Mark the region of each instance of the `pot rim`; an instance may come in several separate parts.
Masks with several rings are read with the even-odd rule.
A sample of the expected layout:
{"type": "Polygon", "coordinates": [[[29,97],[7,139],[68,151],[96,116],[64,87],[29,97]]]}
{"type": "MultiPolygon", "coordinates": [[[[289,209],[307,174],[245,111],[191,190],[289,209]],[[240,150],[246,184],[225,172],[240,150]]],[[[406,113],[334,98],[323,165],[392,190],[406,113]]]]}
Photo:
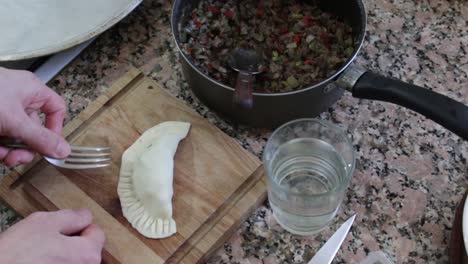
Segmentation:
{"type": "MultiPolygon", "coordinates": [[[[362,29],[358,36],[359,42],[353,53],[343,65],[332,75],[326,79],[314,85],[297,90],[293,91],[276,93],[262,93],[254,92],[253,95],[258,97],[259,96],[272,97],[277,96],[292,95],[314,89],[319,88],[337,79],[341,73],[343,73],[353,62],[356,58],[362,47],[364,42],[367,29],[367,12],[364,4],[362,0],[356,0],[359,8],[363,14],[363,18],[361,20],[361,27],[362,29]]],[[[171,15],[171,29],[172,37],[182,58],[189,64],[191,68],[208,80],[223,88],[234,92],[235,88],[224,84],[214,79],[208,75],[204,73],[194,65],[188,57],[183,52],[175,35],[175,30],[178,25],[175,20],[175,9],[176,3],[183,0],[175,0],[172,6],[171,15]]]]}

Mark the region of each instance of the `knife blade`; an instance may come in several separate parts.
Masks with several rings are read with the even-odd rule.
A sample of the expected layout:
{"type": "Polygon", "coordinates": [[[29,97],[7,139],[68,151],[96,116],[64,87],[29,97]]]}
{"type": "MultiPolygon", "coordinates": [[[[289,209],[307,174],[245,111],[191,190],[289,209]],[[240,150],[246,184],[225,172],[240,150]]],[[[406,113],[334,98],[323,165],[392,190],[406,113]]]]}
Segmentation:
{"type": "Polygon", "coordinates": [[[330,264],[334,258],[337,252],[341,246],[349,231],[355,219],[356,215],[354,215],[341,225],[341,226],[319,250],[314,256],[307,264],[330,264]]]}

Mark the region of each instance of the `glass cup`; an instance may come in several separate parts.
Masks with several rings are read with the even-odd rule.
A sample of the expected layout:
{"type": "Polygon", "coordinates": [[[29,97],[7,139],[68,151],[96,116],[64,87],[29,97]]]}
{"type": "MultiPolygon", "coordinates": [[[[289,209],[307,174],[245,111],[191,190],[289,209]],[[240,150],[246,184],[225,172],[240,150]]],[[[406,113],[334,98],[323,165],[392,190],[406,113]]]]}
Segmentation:
{"type": "Polygon", "coordinates": [[[318,232],[327,227],[336,214],[344,197],[347,188],[354,171],[355,163],[355,156],[352,143],[344,130],[329,122],[316,119],[298,119],[285,124],[278,128],[270,137],[264,150],[263,160],[268,183],[268,196],[274,215],[281,226],[291,233],[301,235],[310,235],[318,232]]]}

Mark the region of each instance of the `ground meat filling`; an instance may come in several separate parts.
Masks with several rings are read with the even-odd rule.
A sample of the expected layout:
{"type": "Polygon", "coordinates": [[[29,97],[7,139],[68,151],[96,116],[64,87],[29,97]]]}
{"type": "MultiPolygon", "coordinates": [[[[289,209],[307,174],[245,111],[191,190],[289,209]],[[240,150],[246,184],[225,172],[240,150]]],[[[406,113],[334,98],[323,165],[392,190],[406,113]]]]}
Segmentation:
{"type": "Polygon", "coordinates": [[[234,86],[237,73],[228,66],[229,55],[237,47],[253,49],[263,56],[264,64],[263,72],[256,77],[255,92],[273,93],[293,91],[315,84],[325,79],[337,71],[352,54],[354,50],[354,43],[352,35],[352,28],[335,16],[320,10],[313,1],[306,3],[295,0],[272,0],[268,1],[248,0],[203,0],[189,15],[188,22],[182,25],[181,38],[183,52],[191,58],[196,67],[209,76],[227,85],[234,86]]]}

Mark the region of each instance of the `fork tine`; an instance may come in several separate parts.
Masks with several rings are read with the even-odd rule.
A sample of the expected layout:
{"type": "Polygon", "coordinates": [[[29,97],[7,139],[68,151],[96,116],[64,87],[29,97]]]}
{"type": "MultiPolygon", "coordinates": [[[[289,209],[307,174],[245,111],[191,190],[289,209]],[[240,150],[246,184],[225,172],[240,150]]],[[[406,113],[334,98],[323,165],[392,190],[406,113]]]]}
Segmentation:
{"type": "Polygon", "coordinates": [[[63,160],[65,161],[63,162],[70,163],[97,163],[106,161],[110,161],[112,159],[108,158],[67,158],[63,160]]]}
{"type": "Polygon", "coordinates": [[[97,162],[91,163],[84,163],[80,164],[74,163],[66,163],[66,159],[57,159],[44,156],[45,159],[50,163],[56,166],[68,169],[89,169],[106,167],[112,164],[109,163],[95,163],[97,162]]]}
{"type": "Polygon", "coordinates": [[[90,169],[101,168],[106,167],[111,165],[109,164],[61,164],[60,167],[68,169],[90,169]]]}
{"type": "Polygon", "coordinates": [[[90,169],[101,168],[106,167],[111,165],[110,160],[111,162],[111,155],[109,147],[89,147],[75,146],[71,146],[71,154],[67,158],[63,159],[56,159],[44,156],[45,159],[56,166],[68,169],[90,169]]]}
{"type": "Polygon", "coordinates": [[[74,151],[101,151],[110,150],[110,148],[108,147],[89,147],[75,146],[71,146],[71,150],[74,151]]]}
{"type": "Polygon", "coordinates": [[[109,156],[112,154],[110,153],[105,153],[107,152],[101,153],[91,153],[77,152],[74,152],[70,153],[69,157],[98,157],[109,156]]]}

